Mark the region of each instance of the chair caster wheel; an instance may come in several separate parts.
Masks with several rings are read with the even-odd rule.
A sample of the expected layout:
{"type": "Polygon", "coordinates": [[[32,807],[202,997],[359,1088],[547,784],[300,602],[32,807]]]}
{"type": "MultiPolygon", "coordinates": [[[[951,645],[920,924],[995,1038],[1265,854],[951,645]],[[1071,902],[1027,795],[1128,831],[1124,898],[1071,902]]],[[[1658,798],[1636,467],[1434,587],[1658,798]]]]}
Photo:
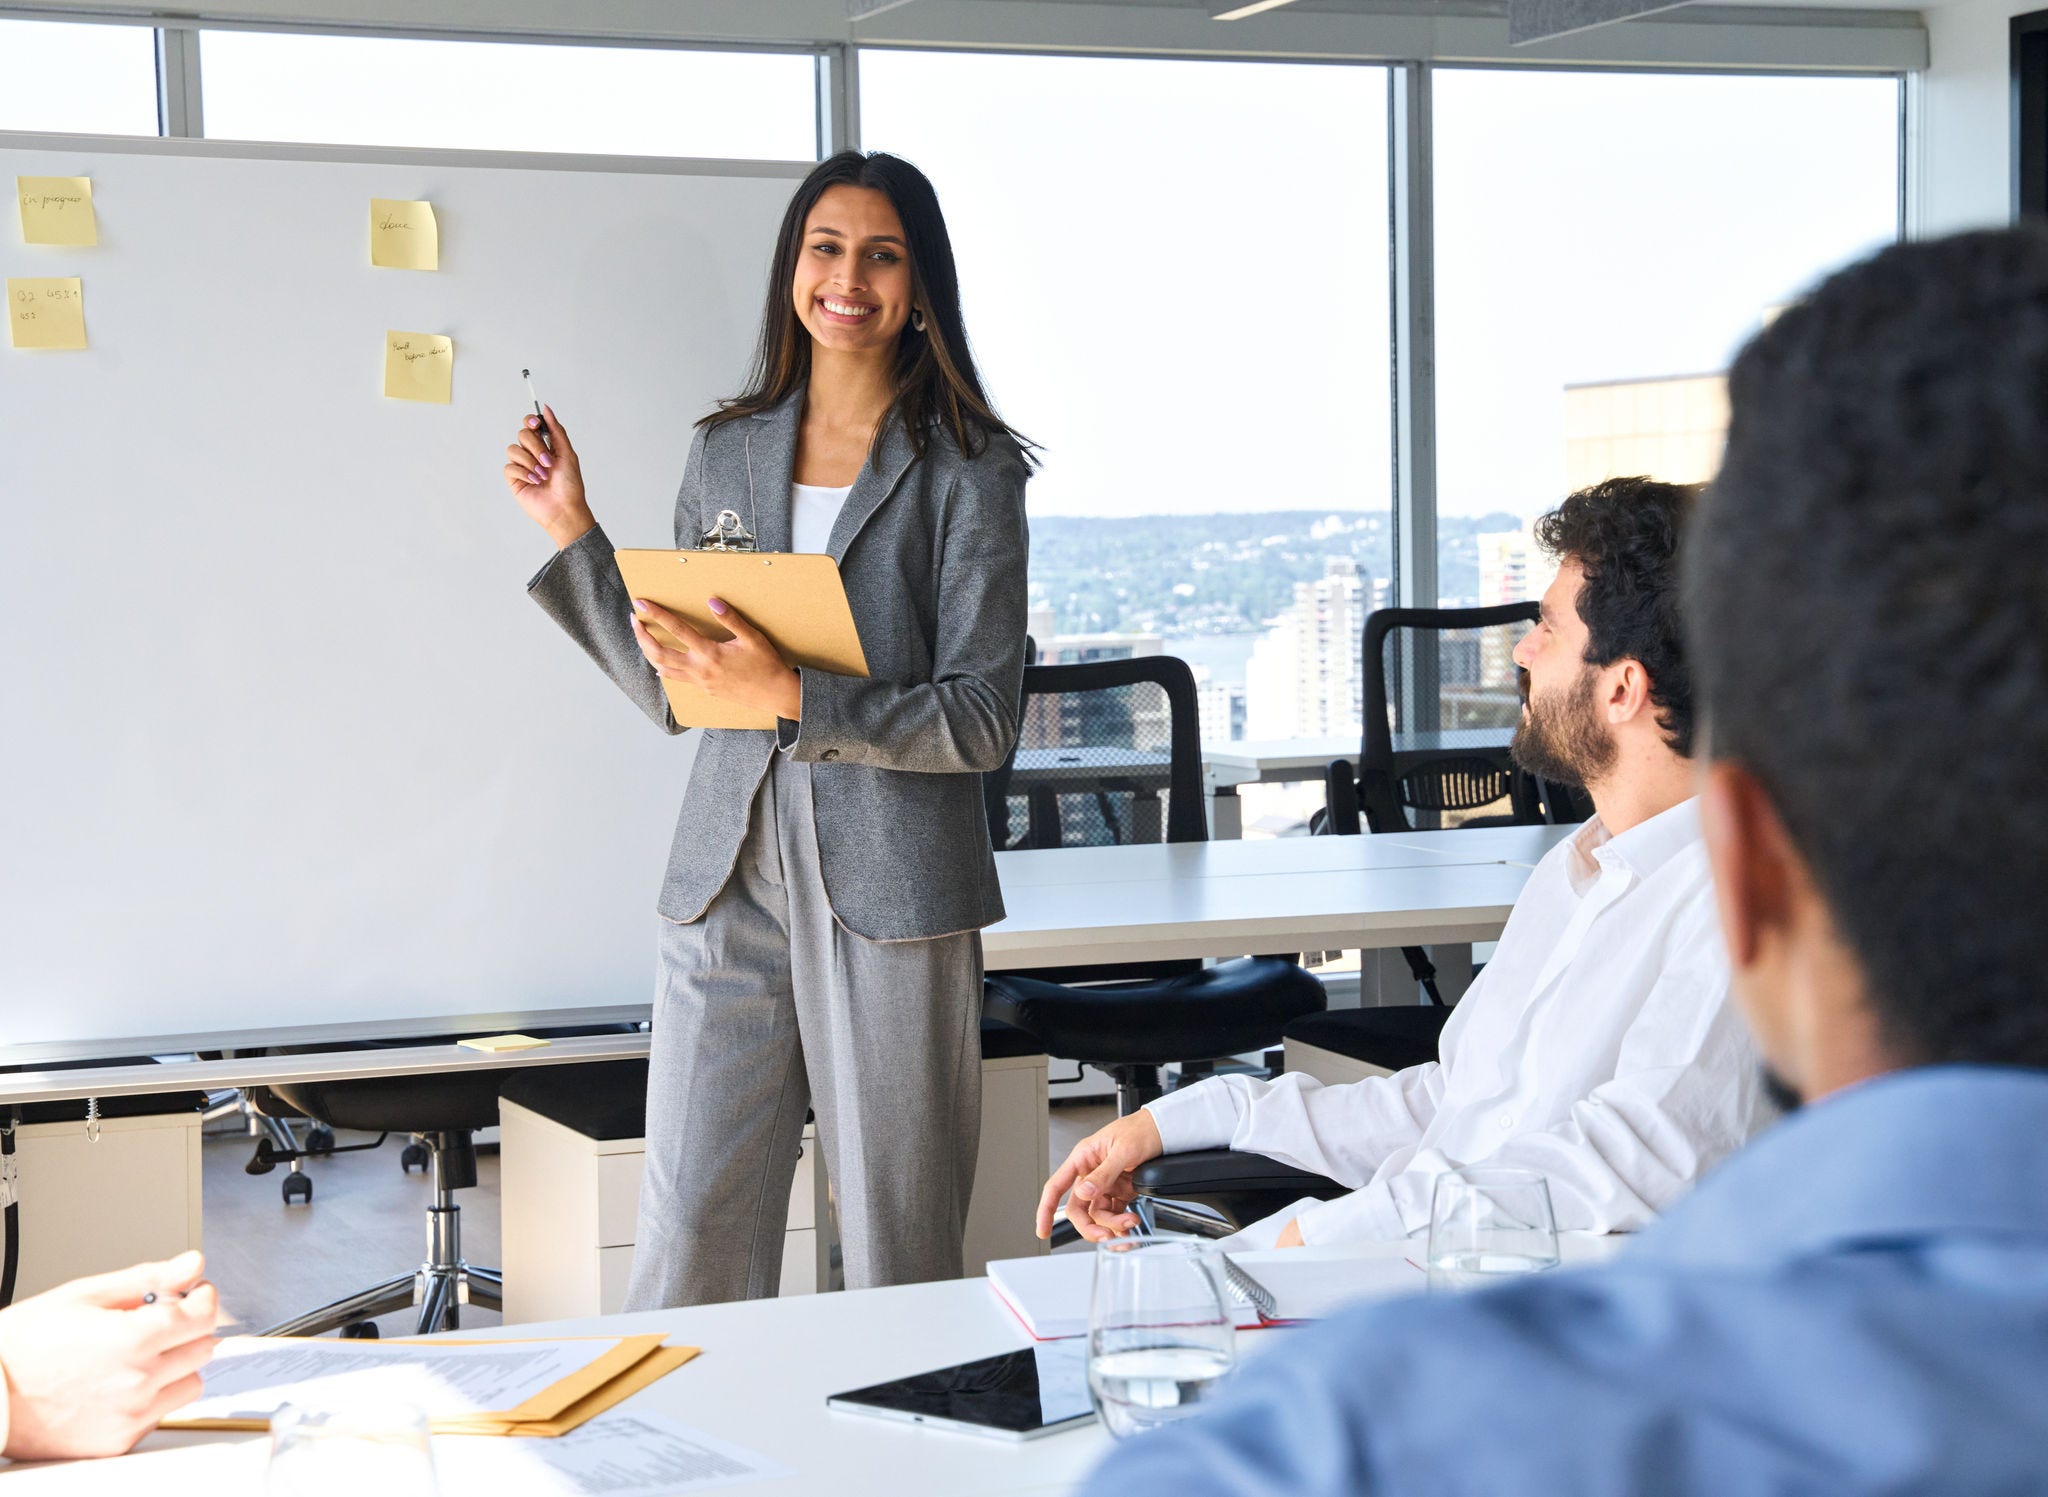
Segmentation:
{"type": "Polygon", "coordinates": [[[379,1329],[374,1322],[365,1320],[348,1323],[341,1328],[339,1334],[342,1339],[380,1339],[379,1329]]]}
{"type": "Polygon", "coordinates": [[[287,1176],[282,1183],[282,1192],[284,1203],[290,1206],[294,1201],[295,1197],[309,1204],[313,1197],[313,1182],[310,1177],[295,1173],[287,1176]]]}
{"type": "Polygon", "coordinates": [[[331,1129],[322,1126],[310,1129],[307,1138],[307,1152],[317,1156],[331,1155],[335,1148],[335,1135],[331,1129]]]}
{"type": "Polygon", "coordinates": [[[409,1143],[403,1149],[400,1156],[402,1172],[409,1174],[414,1165],[419,1167],[423,1173],[428,1170],[431,1157],[427,1146],[417,1143],[409,1143]]]}

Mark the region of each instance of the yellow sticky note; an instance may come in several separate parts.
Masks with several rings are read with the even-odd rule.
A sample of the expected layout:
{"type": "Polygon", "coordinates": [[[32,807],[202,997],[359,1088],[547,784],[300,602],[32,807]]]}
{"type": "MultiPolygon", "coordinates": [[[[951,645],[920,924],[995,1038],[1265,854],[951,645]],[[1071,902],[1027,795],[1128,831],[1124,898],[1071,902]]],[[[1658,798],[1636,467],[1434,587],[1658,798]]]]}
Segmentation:
{"type": "Polygon", "coordinates": [[[522,1034],[506,1034],[464,1039],[457,1042],[459,1046],[486,1052],[514,1051],[548,1046],[550,1041],[522,1034]]]}
{"type": "Polygon", "coordinates": [[[16,179],[24,243],[90,248],[98,243],[90,177],[22,177],[16,179]]]}
{"type": "Polygon", "coordinates": [[[9,324],[12,347],[19,349],[83,350],[87,345],[80,278],[8,278],[6,283],[9,324]]]}
{"type": "Polygon", "coordinates": [[[438,269],[438,227],[431,202],[411,200],[389,200],[372,198],[371,203],[370,226],[372,264],[381,267],[432,271],[438,269]]]}
{"type": "Polygon", "coordinates": [[[448,404],[451,400],[453,348],[450,337],[412,332],[388,331],[386,337],[384,396],[391,398],[448,404]]]}

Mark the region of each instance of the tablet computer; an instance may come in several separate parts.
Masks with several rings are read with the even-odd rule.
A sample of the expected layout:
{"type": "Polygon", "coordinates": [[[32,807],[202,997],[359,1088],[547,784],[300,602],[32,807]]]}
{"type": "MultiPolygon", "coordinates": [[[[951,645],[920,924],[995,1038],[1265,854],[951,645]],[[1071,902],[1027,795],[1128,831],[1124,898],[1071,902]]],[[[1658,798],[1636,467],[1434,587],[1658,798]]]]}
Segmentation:
{"type": "Polygon", "coordinates": [[[1067,1340],[997,1355],[832,1396],[826,1400],[829,1408],[1015,1440],[1028,1439],[1083,1423],[1094,1416],[1085,1380],[1085,1340],[1067,1340]]]}

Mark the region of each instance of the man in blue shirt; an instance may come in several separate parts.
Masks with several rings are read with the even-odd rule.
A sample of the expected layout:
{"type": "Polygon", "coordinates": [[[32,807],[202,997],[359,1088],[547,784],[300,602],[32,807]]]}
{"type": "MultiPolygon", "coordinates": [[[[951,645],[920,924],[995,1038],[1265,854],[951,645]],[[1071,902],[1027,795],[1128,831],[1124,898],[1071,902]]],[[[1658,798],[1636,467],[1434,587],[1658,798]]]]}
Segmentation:
{"type": "Polygon", "coordinates": [[[1778,1091],[1801,1109],[1738,1154],[1601,1269],[1541,1276],[1465,1297],[1420,1297],[1358,1309],[1266,1351],[1201,1416],[1122,1444],[1087,1490],[1108,1497],[1368,1493],[1542,1494],[1971,1493],[2048,1491],[2048,996],[2037,934],[2048,903],[2048,236],[2027,229],[1894,247],[1832,278],[1748,345],[1730,373],[1731,423],[1725,463],[1686,540],[1686,608],[1707,729],[1701,812],[1736,989],[1778,1091]]]}

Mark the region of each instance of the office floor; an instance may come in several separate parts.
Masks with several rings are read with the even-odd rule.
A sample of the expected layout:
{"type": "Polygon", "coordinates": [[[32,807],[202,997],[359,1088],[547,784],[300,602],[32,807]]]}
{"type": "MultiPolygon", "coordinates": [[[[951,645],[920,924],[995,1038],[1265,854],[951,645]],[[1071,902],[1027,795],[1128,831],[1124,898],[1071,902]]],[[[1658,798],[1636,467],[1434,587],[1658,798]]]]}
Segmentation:
{"type": "MultiPolygon", "coordinates": [[[[403,1139],[395,1136],[380,1149],[307,1161],[306,1172],[315,1182],[313,1202],[286,1207],[281,1200],[282,1167],[263,1177],[243,1172],[255,1142],[239,1132],[209,1131],[203,1142],[205,1247],[212,1277],[221,1290],[225,1312],[251,1333],[417,1266],[424,1254],[429,1183],[419,1171],[402,1175],[398,1158],[403,1139]]],[[[499,1264],[499,1177],[496,1150],[479,1151],[479,1186],[459,1193],[465,1257],[490,1267],[499,1264]]],[[[1055,1105],[1050,1114],[1050,1159],[1062,1160],[1075,1142],[1115,1115],[1109,1103],[1055,1105]]],[[[411,1335],[414,1323],[408,1313],[382,1317],[378,1323],[383,1336],[411,1335]]],[[[477,1327],[499,1324],[497,1312],[466,1306],[463,1323],[477,1327]]],[[[367,1142],[373,1135],[342,1133],[341,1144],[367,1142]]]]}

